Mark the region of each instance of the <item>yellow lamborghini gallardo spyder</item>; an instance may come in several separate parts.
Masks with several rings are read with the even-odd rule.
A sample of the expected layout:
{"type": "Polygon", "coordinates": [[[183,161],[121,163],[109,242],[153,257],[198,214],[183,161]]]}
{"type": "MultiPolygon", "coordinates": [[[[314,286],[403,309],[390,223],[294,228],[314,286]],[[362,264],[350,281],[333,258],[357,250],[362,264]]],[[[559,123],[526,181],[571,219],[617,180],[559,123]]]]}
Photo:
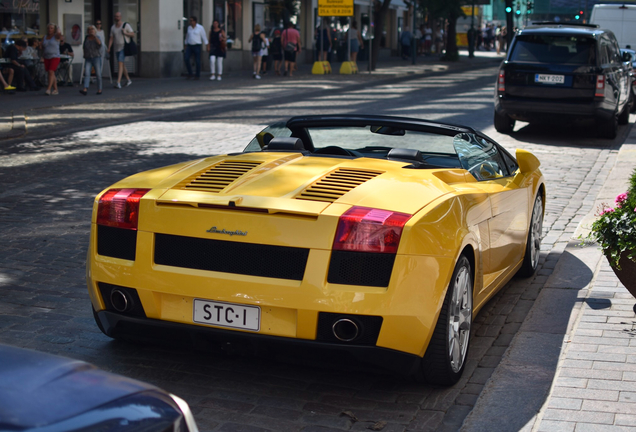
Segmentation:
{"type": "Polygon", "coordinates": [[[538,265],[546,189],[536,156],[518,149],[515,157],[485,135],[468,127],[398,117],[347,115],[295,117],[263,129],[242,152],[205,158],[136,174],[117,183],[100,193],[94,201],[87,271],[88,288],[98,326],[108,337],[149,338],[177,335],[221,341],[306,346],[354,355],[432,383],[452,385],[460,378],[466,362],[473,316],[513,275],[532,276],[538,265]]]}

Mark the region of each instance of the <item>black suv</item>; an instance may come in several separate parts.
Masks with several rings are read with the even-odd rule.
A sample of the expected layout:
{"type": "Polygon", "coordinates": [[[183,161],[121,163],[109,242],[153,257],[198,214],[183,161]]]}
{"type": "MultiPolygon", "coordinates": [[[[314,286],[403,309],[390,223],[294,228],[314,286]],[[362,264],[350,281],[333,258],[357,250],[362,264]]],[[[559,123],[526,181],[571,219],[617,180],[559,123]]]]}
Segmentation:
{"type": "Polygon", "coordinates": [[[496,85],[494,124],[497,131],[504,133],[512,132],[516,120],[530,122],[558,118],[596,118],[601,137],[613,139],[617,134],[618,124],[628,124],[631,101],[629,67],[624,63],[631,60],[631,55],[621,56],[616,38],[611,31],[599,29],[597,25],[579,25],[552,23],[539,23],[524,28],[515,35],[508,53],[500,68],[496,85]]]}

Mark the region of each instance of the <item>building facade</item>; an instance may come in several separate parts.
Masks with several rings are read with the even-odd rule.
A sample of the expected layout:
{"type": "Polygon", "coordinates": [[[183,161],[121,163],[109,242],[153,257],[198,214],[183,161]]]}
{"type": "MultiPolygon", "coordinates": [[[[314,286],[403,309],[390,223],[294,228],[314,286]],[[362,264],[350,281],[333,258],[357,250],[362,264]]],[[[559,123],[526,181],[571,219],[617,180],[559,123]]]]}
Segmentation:
{"type": "MultiPolygon", "coordinates": [[[[0,3],[0,39],[3,43],[19,37],[40,37],[45,34],[47,23],[54,23],[59,25],[67,40],[73,46],[75,55],[73,62],[76,80],[79,76],[83,59],[82,45],[87,27],[100,19],[103,24],[107,44],[115,12],[121,12],[123,21],[130,23],[137,34],[136,40],[139,48],[139,55],[125,59],[127,68],[133,74],[144,77],[169,77],[180,76],[185,70],[183,55],[186,28],[189,16],[195,16],[208,32],[214,18],[219,20],[229,36],[227,57],[223,68],[228,71],[252,68],[251,46],[247,42],[257,23],[267,32],[273,33],[273,29],[282,26],[284,22],[291,21],[299,31],[304,49],[298,61],[313,62],[315,57],[315,42],[316,29],[320,24],[320,19],[317,15],[318,0],[6,0],[0,3]]],[[[393,0],[383,29],[381,58],[397,53],[399,33],[402,21],[409,22],[411,16],[403,0],[393,0]]],[[[330,59],[334,62],[342,61],[349,18],[345,17],[331,17],[326,20],[331,27],[334,40],[334,48],[330,59]]],[[[370,16],[371,0],[354,0],[354,18],[364,38],[368,39],[373,32],[374,23],[370,16]]],[[[364,49],[359,59],[365,60],[364,49]]],[[[209,65],[204,55],[204,68],[209,65]]],[[[118,64],[111,64],[115,73],[118,64]]]]}

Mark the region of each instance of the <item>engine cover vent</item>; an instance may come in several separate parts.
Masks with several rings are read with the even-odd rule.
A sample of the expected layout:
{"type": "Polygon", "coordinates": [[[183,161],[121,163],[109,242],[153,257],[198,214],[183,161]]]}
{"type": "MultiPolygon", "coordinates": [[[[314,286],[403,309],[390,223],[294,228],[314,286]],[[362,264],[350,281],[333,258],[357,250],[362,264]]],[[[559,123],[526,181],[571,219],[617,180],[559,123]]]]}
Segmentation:
{"type": "Polygon", "coordinates": [[[224,161],[198,174],[193,179],[189,179],[183,188],[186,190],[197,190],[218,193],[222,191],[235,181],[247,173],[261,164],[263,162],[233,161],[224,161]]]}
{"type": "Polygon", "coordinates": [[[383,173],[376,171],[359,170],[347,168],[341,168],[331,173],[315,182],[296,196],[296,199],[318,201],[329,202],[333,202],[361,184],[383,173]]]}

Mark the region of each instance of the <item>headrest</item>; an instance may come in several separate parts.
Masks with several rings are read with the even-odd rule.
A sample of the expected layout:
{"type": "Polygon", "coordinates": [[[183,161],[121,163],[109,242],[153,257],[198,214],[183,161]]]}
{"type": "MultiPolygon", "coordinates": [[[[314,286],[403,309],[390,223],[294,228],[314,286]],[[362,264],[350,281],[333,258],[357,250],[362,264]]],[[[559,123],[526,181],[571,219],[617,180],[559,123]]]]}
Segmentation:
{"type": "Polygon", "coordinates": [[[263,151],[305,151],[304,145],[301,139],[292,137],[276,137],[271,139],[267,145],[263,149],[263,151]]]}
{"type": "Polygon", "coordinates": [[[419,150],[398,148],[393,148],[395,149],[390,150],[387,156],[387,159],[392,160],[407,160],[411,161],[424,162],[424,159],[421,152],[419,150]]]}

